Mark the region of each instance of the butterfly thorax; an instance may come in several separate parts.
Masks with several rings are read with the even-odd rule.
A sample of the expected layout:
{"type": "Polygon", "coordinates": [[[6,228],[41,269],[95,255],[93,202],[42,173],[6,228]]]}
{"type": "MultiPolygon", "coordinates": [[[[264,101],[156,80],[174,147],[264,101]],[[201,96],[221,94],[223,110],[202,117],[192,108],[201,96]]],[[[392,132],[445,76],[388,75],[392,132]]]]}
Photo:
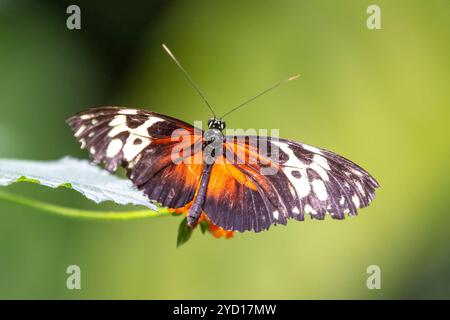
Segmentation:
{"type": "Polygon", "coordinates": [[[204,147],[203,151],[204,155],[204,162],[207,164],[212,165],[215,161],[217,157],[221,155],[221,151],[224,140],[223,132],[218,129],[214,128],[209,128],[204,134],[204,147]]]}
{"type": "Polygon", "coordinates": [[[225,123],[222,119],[212,118],[208,122],[208,130],[205,131],[204,136],[204,162],[207,164],[212,165],[215,161],[217,157],[221,154],[220,152],[222,145],[224,141],[224,136],[222,132],[225,128],[225,123]]]}

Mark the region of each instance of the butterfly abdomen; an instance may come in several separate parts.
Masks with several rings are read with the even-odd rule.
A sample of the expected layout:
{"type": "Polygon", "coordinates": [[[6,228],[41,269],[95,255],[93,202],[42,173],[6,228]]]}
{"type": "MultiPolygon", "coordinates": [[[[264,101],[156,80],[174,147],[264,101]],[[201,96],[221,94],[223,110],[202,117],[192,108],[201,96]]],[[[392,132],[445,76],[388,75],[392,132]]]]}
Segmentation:
{"type": "Polygon", "coordinates": [[[212,166],[208,164],[204,164],[200,185],[198,191],[188,212],[187,217],[187,222],[191,227],[196,225],[201,215],[206,197],[209,181],[211,176],[212,166]]]}

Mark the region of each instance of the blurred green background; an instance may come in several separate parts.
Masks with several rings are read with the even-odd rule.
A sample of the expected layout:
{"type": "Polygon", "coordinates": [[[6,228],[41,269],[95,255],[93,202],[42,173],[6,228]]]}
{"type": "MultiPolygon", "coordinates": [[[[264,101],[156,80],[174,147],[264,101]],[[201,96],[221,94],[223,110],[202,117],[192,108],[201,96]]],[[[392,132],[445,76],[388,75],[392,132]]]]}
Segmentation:
{"type": "MultiPolygon", "coordinates": [[[[74,113],[91,106],[116,105],[143,107],[191,122],[209,119],[208,111],[161,48],[163,41],[175,52],[219,112],[223,112],[276,81],[296,73],[303,75],[228,118],[228,128],[279,128],[281,136],[333,150],[355,161],[374,175],[381,185],[373,205],[360,211],[360,216],[342,221],[292,221],[286,226],[271,227],[270,232],[237,234],[233,240],[214,239],[197,231],[186,245],[177,249],[175,243],[179,218],[163,218],[124,222],[77,221],[53,216],[5,201],[0,202],[0,299],[59,298],[207,299],[416,298],[450,298],[449,159],[450,2],[446,0],[418,1],[375,1],[381,8],[382,30],[368,30],[366,9],[373,1],[292,1],[103,1],[1,1],[0,6],[0,158],[56,159],[66,155],[87,158],[86,152],[80,151],[64,121],[74,113]],[[82,30],[72,32],[66,28],[66,8],[70,3],[81,6],[82,30]],[[82,290],[66,290],[66,267],[71,264],[80,265],[82,274],[82,290]],[[366,267],[375,264],[382,268],[381,290],[368,290],[366,267]]],[[[70,207],[124,210],[112,204],[98,206],[71,190],[54,190],[21,182],[2,190],[70,207]]]]}

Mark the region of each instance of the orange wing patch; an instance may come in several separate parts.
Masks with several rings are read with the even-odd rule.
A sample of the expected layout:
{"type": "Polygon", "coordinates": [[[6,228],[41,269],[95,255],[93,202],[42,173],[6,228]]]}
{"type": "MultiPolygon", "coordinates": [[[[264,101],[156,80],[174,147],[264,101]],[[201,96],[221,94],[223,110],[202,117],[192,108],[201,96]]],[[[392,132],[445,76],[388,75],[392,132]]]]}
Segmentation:
{"type": "Polygon", "coordinates": [[[210,181],[208,187],[208,196],[219,197],[224,192],[232,192],[235,188],[234,180],[247,187],[253,190],[256,190],[256,187],[252,180],[235,166],[231,164],[223,156],[217,160],[212,169],[210,181]]]}
{"type": "MultiPolygon", "coordinates": [[[[227,170],[230,175],[236,180],[240,183],[256,191],[256,187],[250,178],[234,166],[230,164],[225,163],[222,165],[217,165],[217,167],[221,169],[223,171],[224,169],[227,170]]],[[[214,174],[214,167],[213,170],[212,174],[214,174]]]]}
{"type": "MultiPolygon", "coordinates": [[[[234,237],[234,231],[228,230],[223,229],[223,228],[212,223],[208,217],[206,215],[203,211],[197,223],[201,223],[204,219],[208,223],[210,231],[215,238],[219,238],[223,237],[227,239],[234,237]]],[[[178,208],[168,208],[168,212],[178,214],[183,214],[187,215],[188,212],[193,203],[193,201],[188,202],[185,206],[178,208]]],[[[198,185],[197,187],[194,198],[197,194],[198,190],[198,185]]],[[[240,173],[237,169],[234,170],[236,170],[240,173]]]]}
{"type": "Polygon", "coordinates": [[[229,151],[233,155],[233,159],[230,159],[236,164],[255,164],[260,163],[266,166],[273,166],[278,169],[279,168],[278,164],[267,158],[258,153],[258,149],[256,146],[244,143],[234,142],[228,141],[224,143],[224,149],[229,151]]]}

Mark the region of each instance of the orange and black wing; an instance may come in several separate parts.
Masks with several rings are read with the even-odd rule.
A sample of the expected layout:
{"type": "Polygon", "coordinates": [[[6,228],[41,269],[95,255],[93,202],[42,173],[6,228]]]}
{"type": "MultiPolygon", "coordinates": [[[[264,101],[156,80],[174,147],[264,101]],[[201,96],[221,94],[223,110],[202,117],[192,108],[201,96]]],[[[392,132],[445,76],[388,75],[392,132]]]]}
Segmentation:
{"type": "Polygon", "coordinates": [[[358,208],[366,207],[373,200],[378,183],[368,172],[349,160],[332,152],[292,141],[265,137],[234,137],[226,136],[224,144],[224,156],[216,161],[212,171],[204,208],[206,214],[213,223],[227,230],[243,231],[252,230],[257,232],[268,229],[272,224],[286,224],[289,219],[303,220],[307,214],[316,219],[323,219],[328,212],[333,219],[342,219],[347,215],[356,215],[358,208]]]}
{"type": "Polygon", "coordinates": [[[201,150],[202,140],[202,131],[182,121],[163,115],[143,110],[118,107],[102,107],[85,110],[67,120],[82,148],[88,150],[91,160],[97,164],[103,163],[106,169],[111,172],[115,172],[119,166],[125,167],[128,176],[138,188],[143,190],[150,199],[170,208],[181,208],[191,201],[195,194],[200,178],[202,170],[202,161],[181,161],[186,159],[183,152],[187,151],[186,155],[192,157],[191,150],[201,150]],[[178,149],[178,153],[173,152],[178,149]]]}

